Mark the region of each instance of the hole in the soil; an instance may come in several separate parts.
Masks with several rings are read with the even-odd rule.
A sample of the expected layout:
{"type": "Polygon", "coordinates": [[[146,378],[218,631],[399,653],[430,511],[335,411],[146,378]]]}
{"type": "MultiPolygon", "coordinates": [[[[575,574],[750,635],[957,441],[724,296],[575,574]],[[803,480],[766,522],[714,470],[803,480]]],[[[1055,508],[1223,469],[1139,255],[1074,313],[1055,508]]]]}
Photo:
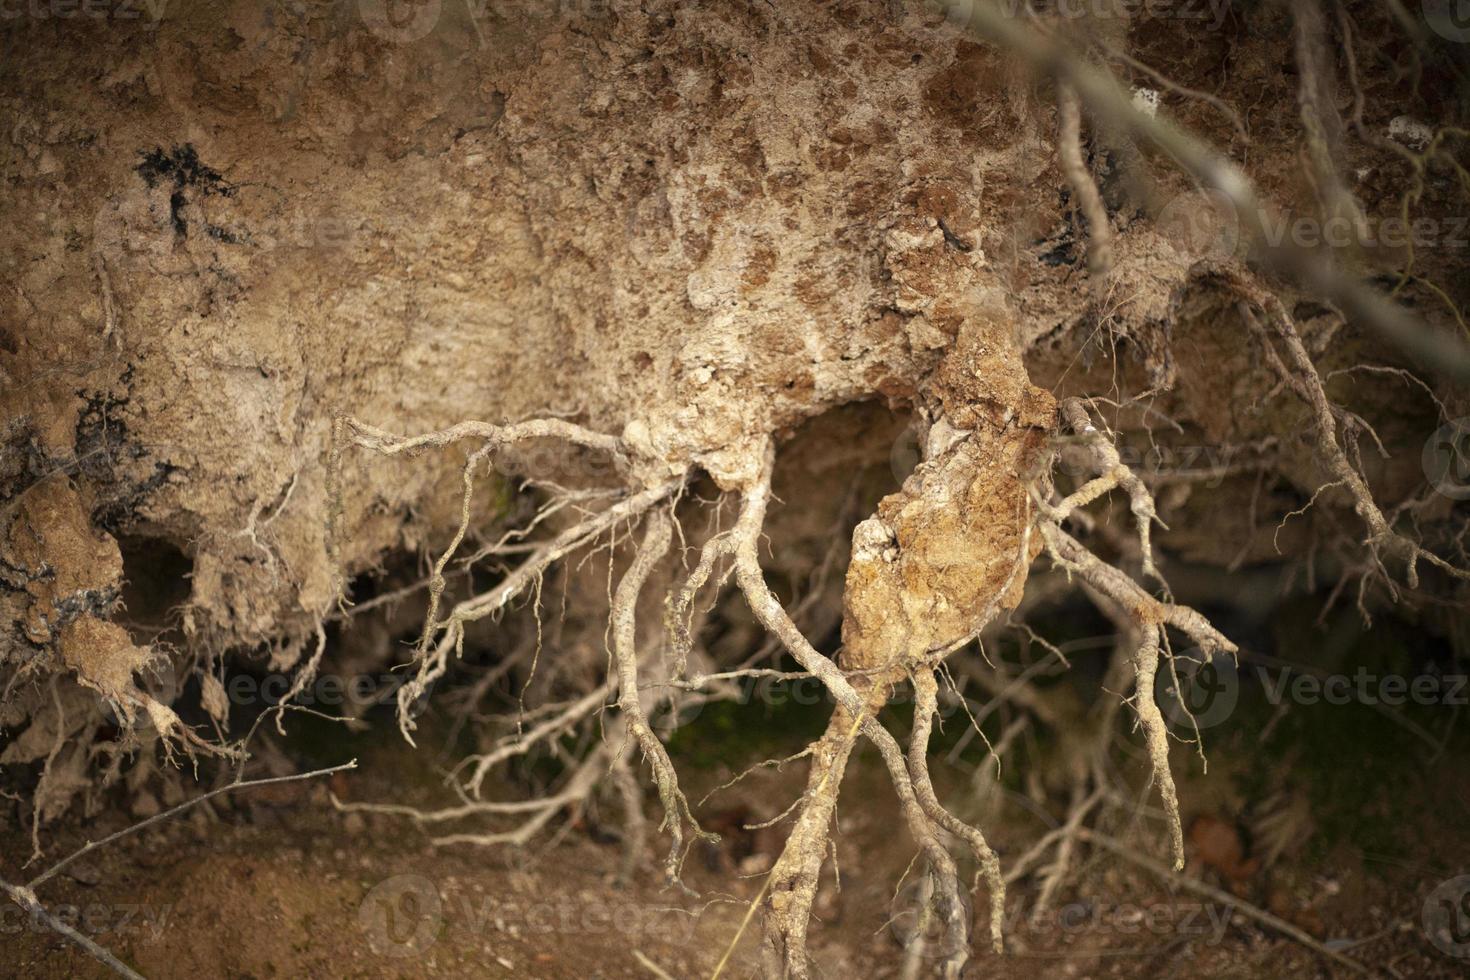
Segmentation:
{"type": "MultiPolygon", "coordinates": [[[[767,518],[766,539],[782,543],[780,559],[764,563],[769,586],[818,650],[832,654],[841,646],[842,598],[852,532],[857,523],[871,515],[884,495],[894,492],[917,460],[917,448],[910,431],[911,419],[876,402],[861,402],[835,408],[802,424],[779,446],[773,482],[773,502],[767,518]]],[[[717,665],[734,667],[767,641],[742,598],[731,591],[717,603],[703,625],[701,640],[717,665]]],[[[680,744],[685,747],[717,731],[719,725],[736,718],[763,725],[771,722],[770,704],[748,693],[736,702],[711,710],[705,728],[684,733],[680,744]]],[[[796,699],[790,701],[792,734],[806,737],[822,724],[824,712],[811,712],[796,699]]],[[[712,499],[718,491],[701,481],[690,497],[712,499]]],[[[777,652],[780,669],[796,670],[796,662],[777,652]]]]}
{"type": "Polygon", "coordinates": [[[119,620],[141,640],[150,642],[176,625],[175,611],[189,599],[194,562],[173,543],[163,538],[124,535],[118,541],[123,563],[123,583],[121,596],[125,611],[119,620]]]}

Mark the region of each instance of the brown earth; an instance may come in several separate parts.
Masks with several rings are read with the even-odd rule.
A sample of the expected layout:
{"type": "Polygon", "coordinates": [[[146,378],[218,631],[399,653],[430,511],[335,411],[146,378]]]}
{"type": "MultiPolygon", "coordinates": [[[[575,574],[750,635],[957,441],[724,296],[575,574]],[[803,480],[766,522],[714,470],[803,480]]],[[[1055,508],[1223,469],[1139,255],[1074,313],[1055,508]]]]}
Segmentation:
{"type": "MultiPolygon", "coordinates": [[[[339,580],[361,601],[416,587],[458,521],[462,449],[391,458],[348,452],[329,543],[331,427],[344,414],[397,433],[553,416],[620,439],[629,466],[547,439],[505,451],[473,500],[474,544],[525,524],[551,492],[524,479],[625,492],[692,471],[692,493],[675,511],[686,565],[715,529],[717,498],[749,488],[768,437],[781,444],[761,559],[772,586],[824,654],[846,641],[844,668],[891,665],[967,631],[979,612],[1044,601],[1053,584],[1010,577],[1036,460],[1056,446],[1055,399],[1085,397],[1156,491],[1161,559],[1181,597],[1233,621],[1260,622],[1244,576],[1282,573],[1280,594],[1349,607],[1366,567],[1353,502],[1325,476],[1308,414],[1252,344],[1230,276],[1268,285],[1292,314],[1334,403],[1372,426],[1357,462],[1380,505],[1453,560],[1463,553],[1464,505],[1426,485],[1424,441],[1470,405],[1468,393],[1239,254],[1210,264],[1159,213],[1191,188],[1158,153],[1088,126],[1088,161],[1114,225],[1114,273],[1100,294],[1085,274],[1085,232],[1057,160],[1055,89],[919,3],[424,4],[408,23],[387,23],[374,2],[311,5],[239,0],[126,17],[19,16],[0,26],[4,196],[0,212],[0,783],[7,796],[3,876],[14,880],[37,821],[65,836],[198,790],[179,749],[204,755],[255,717],[223,694],[230,676],[296,670],[325,619],[328,676],[384,671],[405,661],[422,622],[422,589],[346,624],[332,605],[339,580]]],[[[646,909],[644,954],[677,977],[707,972],[742,909],[714,904],[693,935],[671,938],[650,881],[615,888],[619,849],[567,832],[529,856],[380,848],[402,825],[373,816],[353,833],[308,790],[275,809],[241,803],[100,857],[96,884],[66,883],[47,901],[81,901],[113,884],[176,917],[164,938],[116,947],[149,975],[490,974],[646,976],[619,931],[580,924],[514,934],[462,913],[413,965],[370,954],[357,918],[375,882],[419,873],[463,909],[496,895],[511,926],[547,894],[586,909],[646,909]]],[[[1207,102],[1163,91],[1163,108],[1231,154],[1289,216],[1310,212],[1288,11],[1232,6],[1218,29],[1145,15],[1108,33],[1136,57],[1241,113],[1250,141],[1207,102]]],[[[511,674],[534,706],[602,683],[614,571],[627,565],[615,531],[609,555],[570,562],[525,609],[473,628],[449,697],[535,641],[538,659],[511,674]]],[[[861,756],[843,801],[842,869],[868,863],[843,921],[812,930],[813,955],[839,975],[898,960],[883,914],[911,854],[884,847],[900,819],[871,757],[861,756]]],[[[1456,123],[1455,77],[1444,58],[1420,57],[1384,11],[1355,2],[1357,76],[1337,58],[1334,99],[1347,118],[1360,85],[1364,131],[1385,138],[1394,118],[1456,123]]],[[[1357,869],[1336,935],[1397,929],[1371,962],[1421,976],[1445,966],[1411,928],[1427,872],[1389,882],[1357,869]]],[[[1453,667],[1465,653],[1464,585],[1428,572],[1420,590],[1365,592],[1362,612],[1411,623],[1414,661],[1453,667]]],[[[1417,250],[1399,298],[1434,329],[1452,331],[1470,290],[1464,251],[1443,240],[1417,250]]],[[[1200,975],[1273,975],[1322,967],[1299,947],[1236,930],[1226,951],[1185,941],[1181,955],[1200,975]]],[[[1411,173],[1385,140],[1342,138],[1340,168],[1368,215],[1396,214],[1411,173]]],[[[768,641],[729,593],[701,608],[698,658],[708,668],[738,665],[768,641]]],[[[1174,962],[1168,942],[1140,959],[1087,953],[1048,964],[1021,931],[1007,972],[1132,977],[1174,962]]],[[[1133,562],[1132,517],[1121,493],[1094,506],[1087,539],[1108,561],[1133,562]]],[[[1081,871],[1092,903],[1158,895],[1155,880],[1094,861],[1081,871]]],[[[1412,214],[1449,219],[1467,207],[1454,171],[1430,168],[1412,214]]],[[[24,934],[15,963],[41,976],[77,968],[53,937],[24,934]]],[[[1372,246],[1342,257],[1362,277],[1393,289],[1405,250],[1372,246]]],[[[638,609],[648,632],[679,570],[662,565],[638,609]]],[[[1044,810],[1066,796],[1060,764],[1023,789],[1044,810]]],[[[1009,857],[1024,850],[1021,813],[988,813],[1009,857]]],[[[396,759],[361,798],[392,801],[398,777],[425,765],[396,759]]],[[[756,893],[728,868],[699,870],[705,890],[756,893]]],[[[1426,816],[1433,853],[1457,853],[1458,837],[1426,816]]],[[[494,581],[489,568],[454,581],[451,599],[494,581]]],[[[1066,941],[1128,946],[1119,929],[1066,941]]]]}

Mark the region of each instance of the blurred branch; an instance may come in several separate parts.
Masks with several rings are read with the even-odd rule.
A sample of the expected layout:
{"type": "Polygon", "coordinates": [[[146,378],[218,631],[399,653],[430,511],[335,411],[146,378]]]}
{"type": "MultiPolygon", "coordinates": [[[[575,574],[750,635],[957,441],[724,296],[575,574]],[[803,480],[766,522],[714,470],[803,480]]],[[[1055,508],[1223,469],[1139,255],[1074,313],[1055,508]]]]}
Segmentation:
{"type": "Polygon", "coordinates": [[[996,43],[1037,70],[1070,84],[1091,112],[1103,122],[1159,148],[1197,181],[1223,195],[1232,205],[1252,252],[1262,263],[1336,306],[1351,320],[1367,326],[1432,370],[1459,383],[1470,383],[1470,347],[1456,337],[1436,331],[1372,289],[1343,273],[1330,259],[1289,244],[1271,244],[1262,200],[1244,172],[1216,149],[1159,114],[1151,116],[1132,105],[1132,98],[1111,72],[1090,63],[1084,55],[1059,38],[1033,28],[992,0],[938,0],[952,21],[996,43]]]}

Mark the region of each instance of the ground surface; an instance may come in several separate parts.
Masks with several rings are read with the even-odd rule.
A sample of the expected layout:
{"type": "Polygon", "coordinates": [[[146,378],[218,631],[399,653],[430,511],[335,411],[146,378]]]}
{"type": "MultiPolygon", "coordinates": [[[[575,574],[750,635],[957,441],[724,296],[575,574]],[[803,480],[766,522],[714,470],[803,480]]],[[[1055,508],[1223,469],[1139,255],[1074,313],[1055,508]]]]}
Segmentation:
{"type": "MultiPolygon", "coordinates": [[[[650,874],[629,885],[620,882],[621,847],[594,813],[524,850],[434,849],[402,818],[338,813],[329,799],[428,802],[444,794],[418,755],[384,732],[350,735],[305,723],[294,734],[314,750],[295,761],[303,768],[360,758],[361,770],[324,781],[241,793],[87,858],[43,892],[52,907],[72,905],[97,927],[92,934],[150,977],[426,976],[648,977],[636,950],[676,978],[706,977],[727,947],[781,838],[735,827],[776,812],[801,790],[800,766],[762,771],[710,798],[699,814],[728,837],[720,850],[694,850],[687,868],[699,900],[658,888],[650,874]]],[[[1189,814],[1227,820],[1243,800],[1260,800],[1263,782],[1296,786],[1309,800],[1311,830],[1273,867],[1234,879],[1220,870],[1218,848],[1192,835],[1188,877],[1237,892],[1389,977],[1455,977],[1464,965],[1428,942],[1423,911],[1431,889],[1470,867],[1463,826],[1470,802],[1463,766],[1430,756],[1399,723],[1362,707],[1271,705],[1262,686],[1247,680],[1232,720],[1212,729],[1210,774],[1175,753],[1189,814]],[[1385,748],[1404,751],[1413,764],[1389,762],[1385,748]],[[1286,714],[1266,739],[1261,734],[1275,713],[1286,714]],[[1262,777],[1258,759],[1277,760],[1262,777]]],[[[1090,852],[1052,910],[1029,922],[1019,914],[1007,923],[1007,958],[977,949],[974,974],[1026,978],[1194,976],[1252,978],[1348,976],[1297,944],[1234,913],[1220,900],[1183,891],[1107,853],[1090,852]]],[[[838,840],[841,891],[829,879],[819,895],[812,950],[830,976],[894,976],[909,921],[895,910],[894,887],[911,855],[892,835],[897,813],[875,754],[869,751],[846,779],[838,840]]],[[[810,721],[787,706],[756,704],[700,716],[673,743],[695,799],[756,760],[800,748],[810,721]],[[728,728],[759,724],[763,731],[744,749],[732,749],[728,728]]],[[[6,976],[105,976],[88,958],[10,912],[5,919],[6,976]]],[[[1050,819],[1021,792],[1012,792],[987,826],[1004,855],[1013,859],[1050,819]]],[[[1154,817],[1135,827],[1124,810],[1105,822],[1143,857],[1162,858],[1164,838],[1154,817]]],[[[932,763],[946,793],[962,797],[969,771],[983,756],[953,752],[954,730],[932,763]]],[[[29,841],[13,832],[5,836],[0,872],[13,879],[29,841]]],[[[753,932],[739,945],[733,975],[750,976],[753,932]]],[[[59,856],[81,839],[74,828],[56,836],[47,857],[59,856]]],[[[94,836],[130,821],[113,812],[88,829],[94,836]]],[[[1428,725],[1446,724],[1442,707],[1411,715],[1428,725]]],[[[1034,885],[1021,885],[1011,903],[1034,900],[1034,885]]]]}

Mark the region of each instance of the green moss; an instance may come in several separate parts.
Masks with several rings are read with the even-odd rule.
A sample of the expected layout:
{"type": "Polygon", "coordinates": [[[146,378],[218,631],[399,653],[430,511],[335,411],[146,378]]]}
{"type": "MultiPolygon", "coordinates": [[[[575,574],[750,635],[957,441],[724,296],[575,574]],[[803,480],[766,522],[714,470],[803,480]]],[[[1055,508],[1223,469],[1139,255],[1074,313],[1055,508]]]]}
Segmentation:
{"type": "Polygon", "coordinates": [[[786,682],[745,686],[739,700],[711,702],[674,731],[668,742],[669,755],[680,765],[698,769],[714,769],[722,766],[743,767],[766,758],[776,758],[799,751],[824,732],[832,707],[831,700],[819,693],[815,682],[802,681],[796,684],[786,682]]]}

